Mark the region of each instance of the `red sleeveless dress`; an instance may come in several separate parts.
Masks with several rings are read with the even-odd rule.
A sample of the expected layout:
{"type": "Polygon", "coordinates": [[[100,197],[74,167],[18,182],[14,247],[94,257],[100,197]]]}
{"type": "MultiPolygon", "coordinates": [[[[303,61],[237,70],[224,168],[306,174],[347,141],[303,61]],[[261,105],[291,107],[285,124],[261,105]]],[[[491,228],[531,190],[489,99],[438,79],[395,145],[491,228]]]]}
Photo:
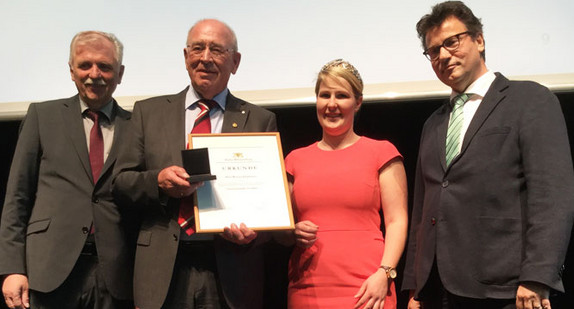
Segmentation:
{"type": "MultiPolygon", "coordinates": [[[[293,199],[294,211],[297,221],[309,220],[319,226],[317,240],[312,247],[305,249],[296,247],[289,261],[289,281],[288,298],[289,308],[353,308],[357,300],[354,296],[366,279],[378,269],[383,255],[384,241],[380,228],[381,220],[379,213],[381,209],[381,200],[378,177],[380,168],[392,159],[401,156],[399,152],[390,142],[361,137],[356,143],[344,149],[332,151],[321,150],[317,143],[292,151],[285,160],[287,173],[293,176],[293,199]]],[[[384,308],[396,308],[396,297],[394,284],[390,285],[384,308]]]]}

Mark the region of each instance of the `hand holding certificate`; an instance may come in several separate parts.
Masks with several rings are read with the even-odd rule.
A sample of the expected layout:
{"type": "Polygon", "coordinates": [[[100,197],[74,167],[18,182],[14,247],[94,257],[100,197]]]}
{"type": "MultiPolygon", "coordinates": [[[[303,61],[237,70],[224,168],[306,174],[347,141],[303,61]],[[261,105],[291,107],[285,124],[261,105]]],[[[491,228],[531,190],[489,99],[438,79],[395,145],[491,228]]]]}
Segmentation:
{"type": "Polygon", "coordinates": [[[216,180],[206,181],[204,186],[198,188],[195,206],[196,232],[222,232],[224,228],[234,224],[238,226],[243,223],[252,230],[272,230],[293,229],[294,225],[291,205],[280,142],[278,133],[247,133],[243,134],[191,134],[189,138],[189,144],[193,149],[208,148],[209,163],[212,174],[216,175],[216,180]]]}

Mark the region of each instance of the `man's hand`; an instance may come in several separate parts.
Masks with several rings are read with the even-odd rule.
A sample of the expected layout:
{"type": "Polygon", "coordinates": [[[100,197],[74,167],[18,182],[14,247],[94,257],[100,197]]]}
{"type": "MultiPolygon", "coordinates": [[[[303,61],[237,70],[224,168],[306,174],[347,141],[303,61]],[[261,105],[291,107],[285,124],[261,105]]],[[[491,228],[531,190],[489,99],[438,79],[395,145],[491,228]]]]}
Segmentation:
{"type": "Polygon", "coordinates": [[[249,244],[252,241],[257,237],[257,233],[251,229],[250,229],[242,222],[238,228],[236,224],[233,224],[229,227],[224,227],[224,231],[221,235],[223,238],[231,242],[241,245],[249,244]]]}
{"type": "Polygon", "coordinates": [[[2,286],[2,290],[4,297],[6,303],[9,308],[30,308],[29,299],[29,291],[28,280],[26,276],[21,274],[11,274],[6,277],[2,286]]]}
{"type": "Polygon", "coordinates": [[[414,290],[410,290],[409,293],[408,309],[422,309],[420,301],[415,300],[414,295],[415,295],[415,291],[414,290]]]}
{"type": "Polygon", "coordinates": [[[539,283],[533,282],[525,282],[518,287],[516,299],[516,305],[517,309],[551,309],[551,306],[549,298],[549,289],[544,285],[539,283]]]}
{"type": "Polygon", "coordinates": [[[191,183],[187,180],[190,176],[187,173],[184,168],[177,166],[172,166],[162,169],[158,175],[158,184],[159,188],[169,196],[175,198],[180,198],[188,196],[195,192],[197,188],[204,184],[201,182],[191,183]]]}

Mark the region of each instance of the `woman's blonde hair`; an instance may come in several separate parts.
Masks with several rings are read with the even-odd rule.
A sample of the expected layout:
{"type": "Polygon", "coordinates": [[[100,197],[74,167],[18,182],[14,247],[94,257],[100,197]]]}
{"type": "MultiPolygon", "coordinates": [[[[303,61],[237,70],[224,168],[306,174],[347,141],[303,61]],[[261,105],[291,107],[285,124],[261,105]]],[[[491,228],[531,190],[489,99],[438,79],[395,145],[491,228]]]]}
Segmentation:
{"type": "Polygon", "coordinates": [[[315,90],[316,95],[318,95],[319,89],[321,84],[326,77],[336,78],[340,77],[347,81],[351,87],[354,95],[356,99],[362,98],[363,86],[363,82],[361,77],[357,69],[352,65],[348,62],[342,59],[337,59],[331,61],[324,65],[318,75],[315,90]]]}

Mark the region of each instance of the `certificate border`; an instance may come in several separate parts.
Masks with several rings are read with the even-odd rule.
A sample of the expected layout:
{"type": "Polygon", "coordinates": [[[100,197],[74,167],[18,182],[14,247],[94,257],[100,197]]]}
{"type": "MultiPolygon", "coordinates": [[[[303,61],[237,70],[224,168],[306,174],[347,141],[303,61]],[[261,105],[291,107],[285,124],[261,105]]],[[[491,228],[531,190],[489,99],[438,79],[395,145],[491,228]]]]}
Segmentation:
{"type": "MultiPolygon", "coordinates": [[[[286,172],[283,153],[281,145],[280,134],[279,132],[247,132],[243,133],[238,133],[194,134],[188,134],[188,143],[189,149],[193,149],[193,138],[196,137],[201,138],[216,139],[220,137],[263,136],[275,136],[277,150],[278,150],[279,159],[281,167],[284,189],[287,205],[290,225],[281,226],[268,226],[252,228],[253,230],[258,231],[292,230],[294,229],[294,220],[290,192],[286,172]]],[[[194,200],[195,233],[216,233],[223,232],[223,229],[201,229],[201,219],[199,211],[197,194],[194,194],[193,200],[194,200]]]]}

